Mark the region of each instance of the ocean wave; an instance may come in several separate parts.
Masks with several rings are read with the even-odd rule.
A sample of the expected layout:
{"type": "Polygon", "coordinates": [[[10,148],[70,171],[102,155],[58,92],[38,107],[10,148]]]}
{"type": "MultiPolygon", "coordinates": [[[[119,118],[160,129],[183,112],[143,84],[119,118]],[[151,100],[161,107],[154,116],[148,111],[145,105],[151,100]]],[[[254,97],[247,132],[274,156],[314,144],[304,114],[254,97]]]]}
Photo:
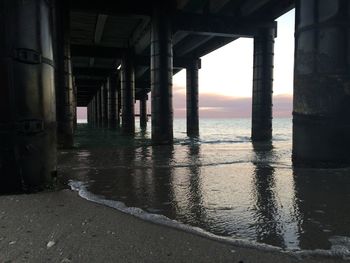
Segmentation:
{"type": "MultiPolygon", "coordinates": [[[[251,137],[247,136],[237,136],[232,139],[233,138],[213,139],[192,138],[180,139],[175,139],[174,141],[174,145],[183,145],[204,144],[237,144],[252,143],[251,137]]],[[[284,142],[292,140],[289,137],[282,135],[278,136],[273,136],[272,142],[284,142]]]]}
{"type": "Polygon", "coordinates": [[[204,144],[227,144],[242,143],[246,143],[251,141],[250,137],[249,139],[245,139],[229,140],[224,140],[226,139],[218,140],[202,140],[201,143],[204,144]]]}
{"type": "Polygon", "coordinates": [[[76,171],[83,170],[102,170],[125,169],[143,169],[166,168],[176,168],[199,167],[205,167],[216,166],[225,165],[238,164],[251,163],[251,161],[249,160],[237,160],[235,161],[228,161],[208,163],[177,163],[167,164],[161,165],[163,164],[150,163],[148,164],[143,162],[142,165],[138,165],[137,163],[131,166],[129,165],[131,164],[125,165],[110,165],[98,166],[94,165],[93,167],[89,166],[85,166],[73,167],[71,165],[61,166],[61,169],[68,169],[76,171]]]}
{"type": "Polygon", "coordinates": [[[185,140],[178,139],[174,141],[174,144],[177,145],[184,145],[203,144],[230,144],[243,143],[247,143],[251,142],[251,139],[248,137],[244,137],[238,138],[237,136],[237,139],[211,139],[213,140],[207,139],[202,139],[198,138],[190,139],[183,139],[185,140]]]}
{"type": "Polygon", "coordinates": [[[349,241],[350,237],[332,237],[330,240],[332,246],[330,250],[319,249],[313,250],[301,250],[297,251],[293,250],[283,250],[282,248],[266,244],[258,243],[254,241],[251,241],[240,238],[220,236],[206,231],[201,228],[184,224],[176,220],[173,220],[163,215],[151,213],[136,207],[129,207],[124,203],[120,201],[110,200],[94,194],[87,190],[87,183],[80,181],[76,181],[70,180],[69,185],[73,191],[78,192],[79,196],[89,201],[113,208],[119,211],[153,223],[177,229],[204,237],[208,239],[221,242],[238,247],[256,249],[261,251],[274,252],[279,252],[294,257],[299,260],[312,257],[328,257],[345,259],[350,257],[349,241]]]}

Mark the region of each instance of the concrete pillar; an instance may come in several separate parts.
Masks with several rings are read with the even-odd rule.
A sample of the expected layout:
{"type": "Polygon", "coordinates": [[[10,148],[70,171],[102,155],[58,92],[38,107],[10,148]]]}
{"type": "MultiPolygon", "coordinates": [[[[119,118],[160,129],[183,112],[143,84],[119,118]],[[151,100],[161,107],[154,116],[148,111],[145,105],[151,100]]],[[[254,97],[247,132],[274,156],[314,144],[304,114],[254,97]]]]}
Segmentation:
{"type": "Polygon", "coordinates": [[[272,139],[272,99],[273,89],[274,47],[274,40],[276,31],[275,28],[262,28],[258,34],[254,38],[254,53],[253,84],[252,107],[252,132],[251,137],[253,141],[264,141],[272,139]]]}
{"type": "Polygon", "coordinates": [[[121,78],[122,80],[121,74],[121,70],[119,70],[117,74],[118,74],[119,80],[118,82],[117,80],[117,92],[118,96],[117,103],[117,118],[118,126],[120,126],[121,118],[122,103],[121,96],[122,98],[121,93],[122,93],[121,90],[121,78]]]}
{"type": "Polygon", "coordinates": [[[70,26],[69,7],[66,1],[57,1],[56,2],[56,42],[55,50],[56,54],[56,94],[57,108],[56,106],[57,114],[57,129],[58,145],[59,147],[68,148],[73,146],[74,126],[75,126],[74,121],[75,114],[74,113],[74,91],[73,86],[71,61],[70,42],[70,26]]]}
{"type": "Polygon", "coordinates": [[[92,113],[92,99],[88,105],[88,112],[87,110],[88,114],[88,122],[91,126],[93,121],[92,118],[93,114],[92,113]]]}
{"type": "Polygon", "coordinates": [[[94,113],[94,103],[92,99],[89,105],[90,105],[90,118],[89,122],[92,126],[94,123],[94,117],[93,119],[94,113]]]}
{"type": "Polygon", "coordinates": [[[350,1],[343,0],[301,1],[297,0],[296,5],[295,62],[293,128],[293,164],[297,166],[312,166],[317,167],[344,166],[350,164],[350,157],[349,153],[350,145],[350,44],[350,1]]]}
{"type": "Polygon", "coordinates": [[[118,84],[120,83],[119,78],[117,74],[111,76],[108,80],[109,83],[107,87],[108,87],[108,127],[113,128],[115,128],[119,126],[119,119],[118,104],[118,84]]]}
{"type": "Polygon", "coordinates": [[[187,136],[199,136],[199,119],[198,96],[198,60],[194,60],[186,69],[187,82],[186,83],[186,105],[187,111],[186,109],[187,117],[187,136]]]}
{"type": "Polygon", "coordinates": [[[77,128],[77,87],[75,83],[75,77],[72,78],[73,92],[73,119],[74,133],[77,128]]]}
{"type": "Polygon", "coordinates": [[[135,128],[135,112],[134,108],[135,98],[135,73],[133,60],[133,56],[132,52],[128,52],[122,60],[121,73],[121,90],[122,112],[122,132],[126,134],[134,134],[135,128]]]}
{"type": "Polygon", "coordinates": [[[102,86],[101,89],[101,97],[102,115],[102,125],[103,127],[107,127],[108,125],[108,86],[109,84],[107,80],[102,86]]]}
{"type": "Polygon", "coordinates": [[[172,143],[173,139],[173,117],[172,94],[173,57],[172,42],[172,34],[170,16],[170,11],[167,2],[157,2],[158,4],[154,6],[151,29],[151,69],[152,113],[152,142],[162,144],[172,143]]]}
{"type": "Polygon", "coordinates": [[[104,127],[104,87],[105,86],[101,85],[99,93],[100,112],[100,117],[99,115],[100,123],[100,127],[104,127]]]}
{"type": "Polygon", "coordinates": [[[40,190],[52,184],[52,179],[56,172],[56,114],[52,38],[51,25],[51,7],[49,1],[41,0],[24,1],[16,0],[0,0],[0,112],[0,193],[14,192],[23,190],[30,191],[40,190]]]}
{"type": "Polygon", "coordinates": [[[102,92],[101,88],[97,91],[96,98],[96,105],[97,111],[96,115],[97,121],[97,126],[101,127],[102,125],[102,98],[101,94],[102,92]]]}
{"type": "Polygon", "coordinates": [[[91,124],[94,125],[95,125],[96,121],[95,116],[95,95],[92,99],[91,104],[91,124]]]}
{"type": "Polygon", "coordinates": [[[91,115],[90,109],[91,110],[90,106],[90,102],[87,106],[87,121],[90,125],[91,123],[90,117],[91,115]]]}
{"type": "Polygon", "coordinates": [[[99,110],[98,95],[98,91],[96,91],[96,93],[94,97],[94,117],[95,121],[94,124],[97,128],[99,124],[99,110]]]}
{"type": "Polygon", "coordinates": [[[142,95],[139,101],[140,105],[140,125],[141,129],[145,130],[147,127],[148,116],[147,115],[147,101],[148,97],[147,94],[142,94],[142,95]]]}

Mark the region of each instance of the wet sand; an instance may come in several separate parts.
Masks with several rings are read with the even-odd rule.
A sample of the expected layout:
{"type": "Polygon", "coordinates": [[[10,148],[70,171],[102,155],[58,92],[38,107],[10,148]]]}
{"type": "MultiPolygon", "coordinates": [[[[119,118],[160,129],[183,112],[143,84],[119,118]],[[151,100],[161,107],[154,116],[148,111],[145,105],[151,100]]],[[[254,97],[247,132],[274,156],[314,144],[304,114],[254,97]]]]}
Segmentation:
{"type": "Polygon", "coordinates": [[[214,240],[180,230],[148,222],[107,207],[87,201],[79,197],[77,193],[69,190],[31,195],[0,196],[0,262],[235,262],[239,263],[260,262],[350,262],[343,259],[308,255],[299,256],[288,254],[278,250],[272,251],[246,247],[242,245],[234,245],[214,240]]]}

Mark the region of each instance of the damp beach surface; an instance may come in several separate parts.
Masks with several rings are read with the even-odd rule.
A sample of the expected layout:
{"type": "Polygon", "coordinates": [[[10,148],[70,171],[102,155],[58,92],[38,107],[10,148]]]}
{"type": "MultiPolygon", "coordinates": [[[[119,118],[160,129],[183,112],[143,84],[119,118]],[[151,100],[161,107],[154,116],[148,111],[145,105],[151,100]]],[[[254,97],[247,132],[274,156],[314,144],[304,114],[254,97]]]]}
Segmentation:
{"type": "Polygon", "coordinates": [[[183,132],[184,120],[176,120],[175,145],[159,146],[152,145],[148,132],[138,131],[135,138],[121,135],[118,131],[79,125],[76,137],[76,148],[59,152],[59,173],[68,189],[62,191],[25,195],[0,196],[0,262],[207,262],[348,262],[349,256],[349,195],[348,170],[327,170],[293,169],[290,162],[291,133],[290,120],[277,120],[274,139],[271,144],[252,144],[249,138],[249,120],[208,120],[201,123],[202,130],[201,139],[188,139],[183,132]]]}
{"type": "Polygon", "coordinates": [[[318,254],[292,254],[267,246],[258,246],[241,241],[233,244],[224,240],[218,240],[213,237],[206,237],[176,228],[152,223],[109,207],[84,200],[70,190],[64,190],[56,192],[14,196],[0,196],[0,262],[152,262],[240,262],[244,263],[255,262],[263,263],[296,262],[324,262],[328,263],[341,262],[347,262],[339,256],[322,255],[318,254]]]}
{"type": "Polygon", "coordinates": [[[187,138],[185,132],[185,120],[178,118],[175,122],[174,145],[152,145],[149,131],[138,130],[135,138],[124,136],[114,130],[98,128],[92,128],[85,124],[79,125],[76,137],[76,149],[60,152],[59,164],[60,172],[65,178],[65,182],[77,190],[81,190],[95,201],[102,204],[115,202],[115,207],[130,207],[140,209],[146,214],[156,214],[186,225],[223,238],[238,239],[297,252],[322,250],[337,253],[349,254],[350,218],[350,169],[293,169],[291,162],[291,119],[274,119],[274,140],[269,144],[263,143],[253,144],[250,139],[250,119],[213,120],[201,120],[201,137],[193,139],[187,138]]]}

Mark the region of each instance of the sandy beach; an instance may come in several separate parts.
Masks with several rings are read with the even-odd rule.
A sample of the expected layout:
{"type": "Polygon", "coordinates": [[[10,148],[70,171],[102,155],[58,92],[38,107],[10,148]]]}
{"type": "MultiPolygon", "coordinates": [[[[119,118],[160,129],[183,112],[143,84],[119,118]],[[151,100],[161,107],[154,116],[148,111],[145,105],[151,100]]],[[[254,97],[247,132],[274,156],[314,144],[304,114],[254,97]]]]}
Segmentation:
{"type": "Polygon", "coordinates": [[[135,217],[104,206],[87,201],[79,197],[77,193],[70,190],[63,190],[56,192],[52,192],[29,195],[0,196],[0,262],[238,262],[246,263],[253,262],[344,262],[339,258],[325,258],[317,256],[307,256],[299,257],[281,252],[273,252],[233,245],[213,240],[180,230],[159,225],[139,219],[135,217]]]}

